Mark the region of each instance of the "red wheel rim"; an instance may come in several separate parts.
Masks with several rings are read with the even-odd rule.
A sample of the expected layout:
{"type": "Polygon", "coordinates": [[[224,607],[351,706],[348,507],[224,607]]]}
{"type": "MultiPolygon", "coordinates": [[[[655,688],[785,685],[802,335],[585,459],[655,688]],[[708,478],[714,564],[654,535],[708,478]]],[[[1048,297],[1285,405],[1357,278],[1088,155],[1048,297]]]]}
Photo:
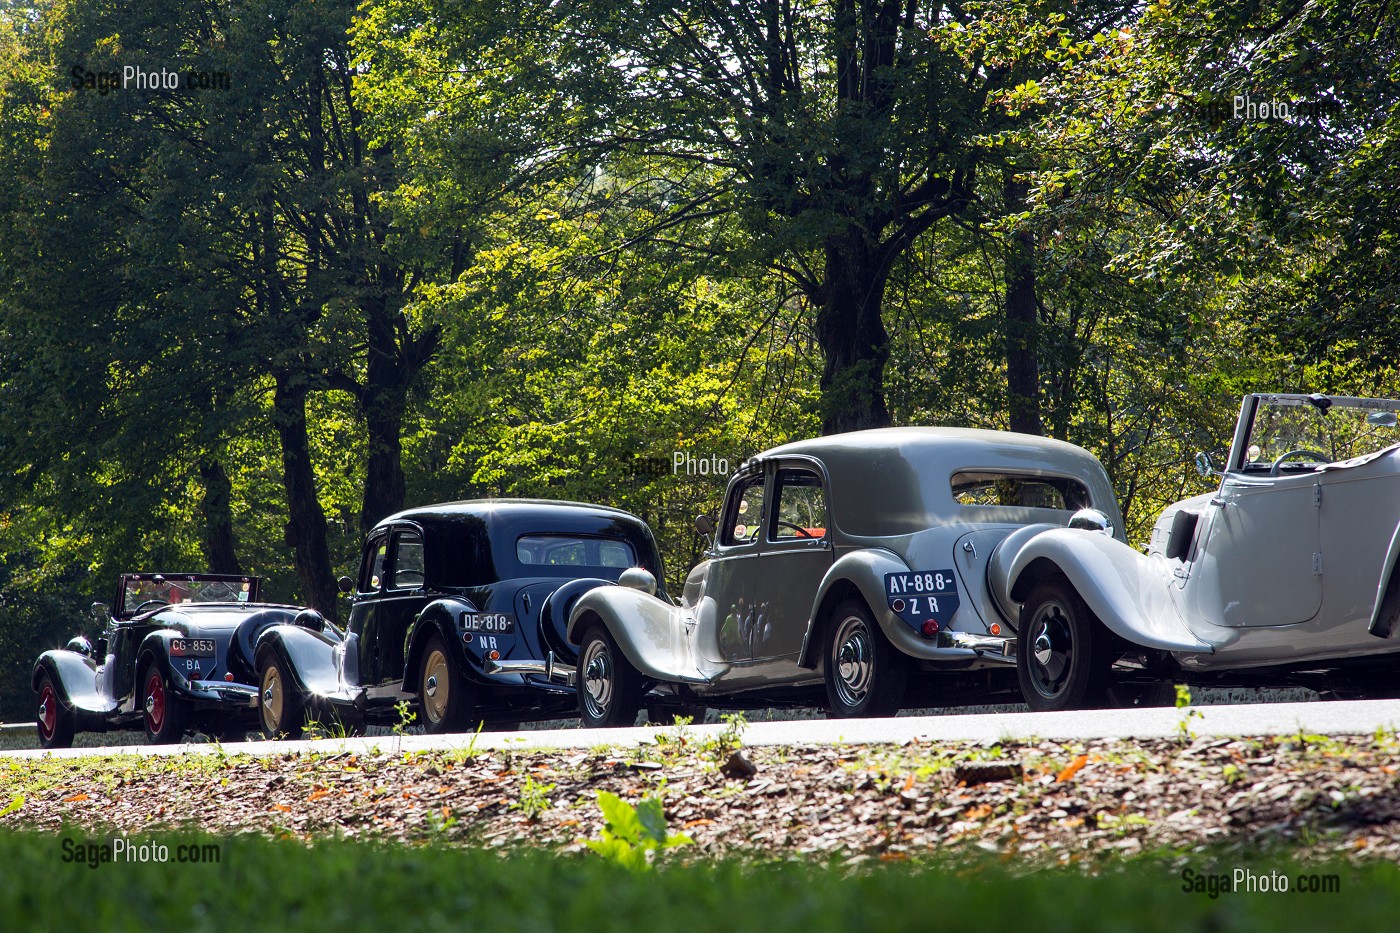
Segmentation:
{"type": "Polygon", "coordinates": [[[163,681],[158,671],[152,671],[146,686],[145,718],[148,730],[153,734],[159,733],[163,723],[165,708],[165,695],[163,681]]]}
{"type": "Polygon", "coordinates": [[[45,682],[42,687],[40,694],[40,704],[38,712],[38,725],[41,738],[46,742],[53,737],[57,720],[57,695],[51,683],[45,682]]]}

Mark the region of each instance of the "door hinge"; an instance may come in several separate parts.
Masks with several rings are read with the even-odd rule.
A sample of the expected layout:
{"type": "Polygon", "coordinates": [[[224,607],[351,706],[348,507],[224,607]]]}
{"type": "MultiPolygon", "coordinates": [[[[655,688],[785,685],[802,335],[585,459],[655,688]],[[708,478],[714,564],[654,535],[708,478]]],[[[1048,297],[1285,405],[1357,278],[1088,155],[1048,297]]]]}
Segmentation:
{"type": "Polygon", "coordinates": [[[1314,506],[1321,508],[1323,492],[1320,484],[1315,484],[1314,487],[1314,497],[1313,495],[1314,506]]]}
{"type": "Polygon", "coordinates": [[[1315,552],[1313,555],[1313,571],[1314,575],[1321,575],[1323,572],[1323,556],[1321,552],[1315,552]]]}

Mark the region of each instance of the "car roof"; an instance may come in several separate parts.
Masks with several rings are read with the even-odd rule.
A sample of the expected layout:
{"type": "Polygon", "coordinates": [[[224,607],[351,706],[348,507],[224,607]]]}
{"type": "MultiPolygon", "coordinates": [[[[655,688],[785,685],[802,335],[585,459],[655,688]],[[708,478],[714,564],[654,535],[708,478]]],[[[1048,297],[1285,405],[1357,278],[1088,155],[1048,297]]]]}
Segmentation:
{"type": "Polygon", "coordinates": [[[558,515],[561,511],[610,519],[622,519],[641,524],[641,519],[629,512],[611,507],[573,501],[520,498],[489,498],[448,502],[407,509],[384,518],[376,525],[376,529],[401,521],[414,522],[459,519],[466,516],[491,517],[506,521],[534,517],[544,517],[551,513],[558,515]]]}
{"type": "Polygon", "coordinates": [[[1089,452],[1071,443],[1040,436],[993,430],[953,427],[915,426],[871,429],[832,435],[794,442],[765,451],[759,458],[794,455],[806,455],[820,458],[829,454],[845,455],[881,451],[897,451],[907,457],[917,457],[920,461],[950,467],[1037,466],[1026,462],[1029,456],[1053,465],[1058,462],[1081,463],[1087,458],[1097,462],[1089,452]]]}

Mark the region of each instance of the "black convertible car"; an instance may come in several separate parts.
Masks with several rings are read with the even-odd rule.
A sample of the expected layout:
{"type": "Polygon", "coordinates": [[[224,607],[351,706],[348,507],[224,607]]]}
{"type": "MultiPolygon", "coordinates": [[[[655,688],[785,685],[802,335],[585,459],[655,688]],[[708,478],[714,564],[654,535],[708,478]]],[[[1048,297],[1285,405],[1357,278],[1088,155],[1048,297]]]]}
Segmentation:
{"type": "Polygon", "coordinates": [[[329,716],[348,729],[401,723],[403,702],[415,706],[418,723],[431,733],[472,730],[480,721],[501,728],[523,721],[577,716],[573,681],[578,650],[564,636],[570,610],[580,594],[630,573],[662,579],[661,559],[648,525],[631,513],[595,505],[541,500],[479,500],[429,506],[405,511],[385,519],[368,535],[357,580],[340,580],[353,603],[346,632],[332,626],[275,625],[262,633],[255,650],[261,724],[266,736],[298,737],[309,716],[329,716]]]}
{"type": "Polygon", "coordinates": [[[100,603],[93,608],[105,618],[103,630],[95,645],[83,636],[73,638],[64,649],[45,651],[36,661],[31,680],[38,699],[37,732],[43,748],[69,747],[76,731],[142,730],[150,743],[175,743],[189,732],[203,732],[226,740],[241,738],[257,724],[254,649],[260,634],[277,624],[322,625],[321,615],[312,610],[258,603],[259,577],[205,574],[122,574],[112,611],[100,603]]]}

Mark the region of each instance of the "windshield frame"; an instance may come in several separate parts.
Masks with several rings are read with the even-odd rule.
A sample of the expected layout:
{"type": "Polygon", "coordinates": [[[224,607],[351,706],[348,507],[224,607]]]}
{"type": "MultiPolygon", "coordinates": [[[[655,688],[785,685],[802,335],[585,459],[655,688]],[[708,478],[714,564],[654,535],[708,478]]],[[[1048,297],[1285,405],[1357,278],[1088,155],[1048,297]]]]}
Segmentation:
{"type": "MultiPolygon", "coordinates": [[[[1266,407],[1303,407],[1326,412],[1334,409],[1353,409],[1361,411],[1388,411],[1400,414],[1400,400],[1338,396],[1298,394],[1273,394],[1262,393],[1245,396],[1237,423],[1226,472],[1238,474],[1257,474],[1271,464],[1271,459],[1252,461],[1248,455],[1260,410],[1266,407]]],[[[1385,447],[1400,443],[1400,434],[1396,434],[1395,442],[1385,447]]],[[[1332,456],[1334,451],[1321,451],[1332,456]]]]}
{"type": "Polygon", "coordinates": [[[259,601],[260,578],[256,576],[217,574],[178,573],[127,573],[120,576],[114,607],[113,617],[119,620],[131,619],[137,615],[137,607],[152,599],[164,599],[165,603],[148,607],[144,612],[154,611],[169,605],[182,605],[190,603],[248,605],[259,601]],[[212,598],[198,598],[207,590],[212,598]],[[174,600],[168,599],[171,594],[178,594],[181,598],[174,600]]]}

